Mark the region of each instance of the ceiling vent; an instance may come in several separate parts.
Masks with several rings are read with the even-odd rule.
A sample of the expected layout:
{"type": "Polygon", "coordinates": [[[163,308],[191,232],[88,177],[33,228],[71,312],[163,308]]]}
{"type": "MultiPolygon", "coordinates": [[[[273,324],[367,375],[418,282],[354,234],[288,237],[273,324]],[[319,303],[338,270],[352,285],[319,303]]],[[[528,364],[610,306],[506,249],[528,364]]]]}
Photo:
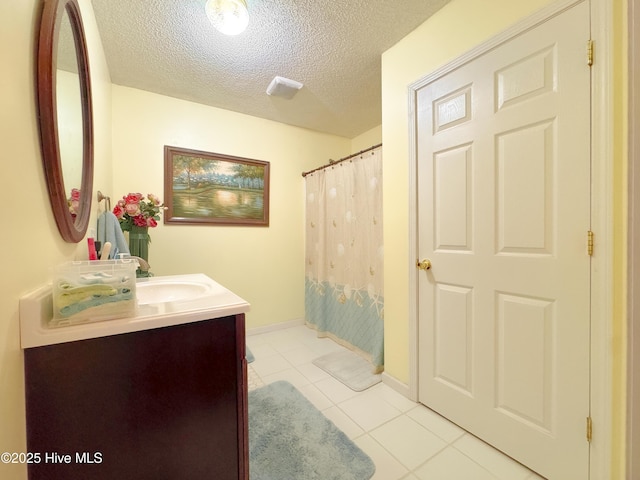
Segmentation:
{"type": "Polygon", "coordinates": [[[273,96],[277,96],[282,98],[289,99],[293,98],[298,91],[303,87],[303,84],[299,82],[282,77],[276,76],[271,82],[268,87],[266,91],[267,94],[273,96]]]}

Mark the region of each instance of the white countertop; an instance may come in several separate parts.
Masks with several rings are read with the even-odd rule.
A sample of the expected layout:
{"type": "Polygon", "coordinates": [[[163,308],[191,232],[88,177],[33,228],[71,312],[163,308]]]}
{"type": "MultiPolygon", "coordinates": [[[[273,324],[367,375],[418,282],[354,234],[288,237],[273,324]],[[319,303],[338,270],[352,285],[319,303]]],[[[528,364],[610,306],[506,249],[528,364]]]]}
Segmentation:
{"type": "Polygon", "coordinates": [[[152,303],[138,305],[135,316],[52,328],[47,325],[53,315],[52,288],[50,284],[37,289],[20,298],[20,319],[21,345],[23,349],[114,335],[170,326],[229,316],[247,312],[250,308],[250,304],[204,274],[189,274],[138,279],[137,286],[144,284],[162,284],[165,291],[173,285],[185,285],[194,284],[201,288],[201,293],[193,297],[185,299],[156,300],[152,303]]]}

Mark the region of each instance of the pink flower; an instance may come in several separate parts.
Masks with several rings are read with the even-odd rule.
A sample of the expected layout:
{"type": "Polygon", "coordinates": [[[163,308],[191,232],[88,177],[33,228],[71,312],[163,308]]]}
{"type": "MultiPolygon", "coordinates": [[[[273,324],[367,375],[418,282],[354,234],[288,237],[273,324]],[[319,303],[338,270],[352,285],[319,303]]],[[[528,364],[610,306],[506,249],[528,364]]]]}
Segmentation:
{"type": "Polygon", "coordinates": [[[80,208],[80,195],[81,193],[79,189],[73,187],[69,198],[67,198],[67,203],[69,210],[70,214],[75,218],[80,208]]]}
{"type": "Polygon", "coordinates": [[[154,205],[160,205],[160,203],[161,203],[159,198],[153,194],[148,194],[147,197],[154,205]]]}
{"type": "Polygon", "coordinates": [[[138,193],[129,193],[128,195],[124,197],[126,204],[135,204],[139,203],[142,199],[143,198],[142,194],[138,193]]]}
{"type": "Polygon", "coordinates": [[[133,217],[137,216],[141,213],[140,209],[140,205],[137,203],[127,203],[124,207],[125,213],[133,217]]]}
{"type": "Polygon", "coordinates": [[[133,217],[133,221],[136,226],[143,227],[147,227],[147,222],[143,216],[142,215],[138,215],[138,216],[133,217]]]}
{"type": "Polygon", "coordinates": [[[153,217],[149,217],[146,222],[147,226],[152,228],[157,226],[157,222],[156,221],[153,217]]]}
{"type": "Polygon", "coordinates": [[[121,205],[120,206],[120,202],[118,202],[118,204],[114,207],[113,212],[115,216],[119,219],[123,218],[125,212],[121,205]]]}

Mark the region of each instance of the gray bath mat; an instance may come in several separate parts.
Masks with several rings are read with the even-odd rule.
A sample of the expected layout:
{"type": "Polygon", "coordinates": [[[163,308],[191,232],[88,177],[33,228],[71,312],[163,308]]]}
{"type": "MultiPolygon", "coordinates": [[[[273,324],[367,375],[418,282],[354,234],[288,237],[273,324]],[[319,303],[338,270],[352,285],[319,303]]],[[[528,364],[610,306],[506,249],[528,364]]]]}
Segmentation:
{"type": "Polygon", "coordinates": [[[251,480],[369,480],[375,471],[375,465],[371,459],[297,390],[287,381],[278,381],[252,391],[248,395],[249,427],[249,464],[251,480]]]}
{"type": "Polygon", "coordinates": [[[331,353],[315,359],[312,363],[322,369],[354,391],[362,391],[380,382],[382,375],[373,373],[374,367],[366,360],[359,355],[349,350],[342,351],[331,353]]]}
{"type": "Polygon", "coordinates": [[[248,346],[246,346],[246,354],[245,356],[248,364],[254,361],[255,359],[254,355],[253,355],[248,346]]]}

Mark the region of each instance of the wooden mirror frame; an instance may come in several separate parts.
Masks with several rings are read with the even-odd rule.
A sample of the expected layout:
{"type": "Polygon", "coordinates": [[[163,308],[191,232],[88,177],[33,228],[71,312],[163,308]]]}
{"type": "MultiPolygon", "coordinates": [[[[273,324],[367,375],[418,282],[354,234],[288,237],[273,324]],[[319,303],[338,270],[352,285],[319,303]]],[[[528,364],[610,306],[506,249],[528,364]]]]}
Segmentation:
{"type": "Polygon", "coordinates": [[[37,98],[40,132],[40,138],[44,169],[51,205],[58,228],[63,239],[71,243],[78,243],[83,239],[87,230],[90,217],[93,185],[93,128],[91,90],[88,53],[80,9],[77,0],[44,0],[39,32],[36,70],[37,98]],[[57,47],[62,16],[66,12],[68,16],[73,34],[80,85],[82,120],[82,173],[80,189],[80,211],[75,218],[69,210],[68,199],[70,192],[65,191],[58,131],[56,89],[57,47]]]}

